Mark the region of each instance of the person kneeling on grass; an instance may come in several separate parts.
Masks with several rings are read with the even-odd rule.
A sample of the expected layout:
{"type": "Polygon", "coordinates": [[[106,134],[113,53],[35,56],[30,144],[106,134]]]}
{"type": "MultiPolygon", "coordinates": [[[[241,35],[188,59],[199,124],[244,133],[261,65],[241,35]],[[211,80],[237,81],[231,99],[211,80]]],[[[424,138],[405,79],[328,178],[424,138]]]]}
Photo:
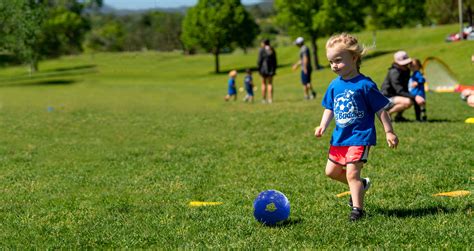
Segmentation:
{"type": "Polygon", "coordinates": [[[237,93],[236,89],[235,80],[237,75],[237,71],[235,70],[233,70],[229,72],[228,89],[228,93],[225,97],[225,101],[227,101],[231,98],[235,99],[234,100],[234,102],[237,98],[237,93]]]}
{"type": "Polygon", "coordinates": [[[381,91],[386,97],[390,99],[392,105],[388,109],[389,114],[397,113],[394,119],[397,122],[409,121],[402,116],[403,111],[411,107],[415,103],[421,103],[420,97],[416,97],[409,93],[408,88],[408,84],[410,77],[410,72],[409,65],[411,64],[412,60],[405,51],[397,51],[394,55],[394,61],[392,65],[389,69],[385,79],[381,87],[381,91]]]}
{"type": "Polygon", "coordinates": [[[328,161],[326,167],[326,175],[335,180],[349,185],[351,195],[349,203],[351,210],[348,220],[353,221],[361,219],[365,213],[363,209],[364,204],[364,193],[370,186],[370,179],[361,177],[361,171],[367,159],[370,146],[374,146],[376,142],[376,131],[374,122],[375,113],[383,125],[389,147],[394,148],[398,145],[398,138],[393,129],[389,115],[385,109],[389,104],[389,100],[378,90],[377,85],[369,78],[359,73],[362,56],[367,49],[360,45],[355,37],[345,33],[330,37],[326,44],[326,54],[332,70],[338,75],[330,84],[324,96],[322,104],[325,109],[320,124],[315,130],[315,137],[322,137],[333,117],[335,118],[336,125],[331,138],[328,161]]]}

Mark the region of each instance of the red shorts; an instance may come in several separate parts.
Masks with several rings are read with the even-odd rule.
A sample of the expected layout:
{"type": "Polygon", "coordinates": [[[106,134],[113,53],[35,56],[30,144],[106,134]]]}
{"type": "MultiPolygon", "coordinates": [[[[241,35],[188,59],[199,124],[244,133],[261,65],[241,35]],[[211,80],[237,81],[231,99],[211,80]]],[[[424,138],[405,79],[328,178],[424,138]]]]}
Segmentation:
{"type": "Polygon", "coordinates": [[[340,165],[345,166],[349,163],[355,163],[361,161],[365,163],[367,160],[370,146],[334,146],[330,145],[329,154],[328,159],[333,162],[340,165]]]}

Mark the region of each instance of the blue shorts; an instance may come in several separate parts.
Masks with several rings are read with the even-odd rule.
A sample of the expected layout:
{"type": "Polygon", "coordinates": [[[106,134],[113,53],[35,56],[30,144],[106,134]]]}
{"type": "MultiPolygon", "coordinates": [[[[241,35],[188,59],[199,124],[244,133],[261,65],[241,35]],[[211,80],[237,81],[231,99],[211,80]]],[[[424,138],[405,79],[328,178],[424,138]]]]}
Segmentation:
{"type": "Polygon", "coordinates": [[[308,71],[306,75],[303,70],[302,72],[301,70],[301,82],[303,85],[307,85],[307,84],[311,83],[311,71],[308,71]]]}
{"type": "Polygon", "coordinates": [[[237,93],[236,88],[228,88],[228,95],[236,95],[237,93]]]}
{"type": "Polygon", "coordinates": [[[253,89],[251,88],[247,89],[246,88],[247,95],[252,96],[254,96],[253,89]]]}

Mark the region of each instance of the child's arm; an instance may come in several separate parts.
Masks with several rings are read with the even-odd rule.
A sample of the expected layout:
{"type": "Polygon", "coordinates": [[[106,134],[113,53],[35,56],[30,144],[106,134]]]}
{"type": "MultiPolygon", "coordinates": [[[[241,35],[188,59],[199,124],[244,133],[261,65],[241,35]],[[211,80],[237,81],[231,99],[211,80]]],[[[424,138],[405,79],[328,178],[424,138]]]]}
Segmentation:
{"type": "Polygon", "coordinates": [[[418,86],[418,82],[416,81],[412,81],[412,88],[414,88],[418,86]]]}
{"type": "Polygon", "coordinates": [[[292,67],[292,69],[293,71],[297,69],[301,64],[302,63],[301,60],[298,60],[292,67]]]}
{"type": "Polygon", "coordinates": [[[386,136],[387,143],[390,148],[396,148],[399,142],[398,139],[397,135],[395,134],[391,123],[391,119],[388,113],[388,112],[383,109],[382,109],[377,112],[377,115],[379,119],[383,125],[386,136]]]}
{"type": "Polygon", "coordinates": [[[315,128],[315,136],[317,137],[321,137],[324,133],[327,128],[333,117],[333,111],[328,109],[325,109],[319,126],[315,128]]]}

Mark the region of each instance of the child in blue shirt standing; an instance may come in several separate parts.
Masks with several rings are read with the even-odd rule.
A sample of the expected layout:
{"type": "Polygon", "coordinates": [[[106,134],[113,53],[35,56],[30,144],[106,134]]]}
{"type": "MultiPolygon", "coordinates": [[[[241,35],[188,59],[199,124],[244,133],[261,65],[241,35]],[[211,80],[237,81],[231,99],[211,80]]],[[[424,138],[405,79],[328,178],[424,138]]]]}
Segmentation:
{"type": "Polygon", "coordinates": [[[393,129],[389,114],[384,110],[389,104],[389,100],[383,96],[373,81],[359,72],[362,56],[366,50],[363,46],[359,45],[357,39],[350,34],[342,33],[331,37],[326,44],[326,54],[333,72],[339,75],[330,84],[324,96],[322,104],[325,109],[320,124],[315,130],[315,136],[320,137],[324,134],[332,119],[335,118],[336,126],[331,137],[329,154],[325,172],[332,179],[349,185],[351,196],[349,203],[351,210],[348,220],[353,221],[361,219],[365,214],[363,207],[364,192],[370,187],[370,179],[361,177],[361,171],[367,159],[370,146],[376,146],[376,131],[374,121],[376,114],[383,125],[389,147],[394,148],[398,145],[398,138],[393,129]]]}
{"type": "Polygon", "coordinates": [[[235,99],[234,100],[234,102],[237,98],[237,93],[236,89],[235,80],[237,76],[237,71],[235,70],[233,70],[229,72],[228,89],[228,94],[224,97],[225,101],[227,101],[231,98],[235,99]]]}
{"type": "Polygon", "coordinates": [[[254,100],[254,95],[253,88],[254,88],[252,76],[252,72],[250,69],[246,69],[246,75],[244,79],[245,89],[247,93],[246,97],[244,99],[245,102],[253,102],[254,100]]]}
{"type": "Polygon", "coordinates": [[[416,120],[419,121],[427,121],[426,108],[426,99],[424,83],[426,82],[424,77],[421,72],[422,68],[421,62],[417,59],[413,59],[412,64],[411,62],[410,67],[413,72],[410,78],[409,83],[409,90],[412,95],[416,97],[417,96],[419,97],[414,105],[416,120]]]}

